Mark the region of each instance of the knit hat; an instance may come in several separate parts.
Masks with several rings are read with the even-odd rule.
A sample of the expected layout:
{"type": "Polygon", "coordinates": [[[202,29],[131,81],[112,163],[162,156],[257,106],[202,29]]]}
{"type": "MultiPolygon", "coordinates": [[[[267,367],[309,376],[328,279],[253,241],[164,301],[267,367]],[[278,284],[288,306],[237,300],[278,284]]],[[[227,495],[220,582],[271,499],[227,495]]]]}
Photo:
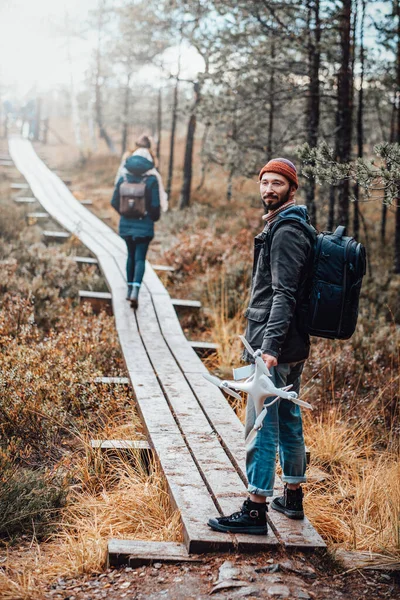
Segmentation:
{"type": "Polygon", "coordinates": [[[263,174],[267,172],[271,172],[278,173],[284,176],[294,185],[297,190],[298,184],[297,171],[295,165],[290,161],[284,158],[276,158],[270,160],[261,170],[259,174],[259,180],[261,180],[263,174]]]}
{"type": "Polygon", "coordinates": [[[141,148],[145,148],[150,149],[151,147],[151,142],[148,136],[143,134],[144,135],[141,135],[135,143],[136,147],[141,148]]]}

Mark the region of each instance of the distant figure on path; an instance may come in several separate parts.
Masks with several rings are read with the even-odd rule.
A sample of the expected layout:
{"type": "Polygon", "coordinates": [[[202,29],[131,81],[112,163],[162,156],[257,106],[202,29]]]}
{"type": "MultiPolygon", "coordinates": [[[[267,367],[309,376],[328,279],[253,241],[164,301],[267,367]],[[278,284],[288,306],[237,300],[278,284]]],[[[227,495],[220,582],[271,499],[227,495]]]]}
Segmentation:
{"type": "Polygon", "coordinates": [[[127,298],[135,310],[138,306],[139,293],[145,269],[145,261],[149,245],[154,236],[154,223],[160,218],[160,176],[154,167],[154,162],[150,149],[150,141],[146,136],[142,136],[137,143],[137,149],[124,162],[119,169],[111,204],[120,215],[119,234],[126,242],[128,253],[126,270],[127,278],[127,298]]]}
{"type": "MultiPolygon", "coordinates": [[[[295,195],[298,185],[297,171],[293,163],[283,157],[269,161],[261,170],[259,176],[261,199],[267,212],[263,218],[266,222],[264,229],[255,239],[253,274],[250,304],[245,314],[248,320],[246,338],[254,350],[261,349],[263,359],[271,373],[274,384],[278,387],[293,384],[293,391],[299,393],[301,376],[305,361],[309,354],[310,343],[308,334],[301,330],[301,307],[307,299],[307,279],[312,267],[311,241],[301,224],[290,220],[283,220],[272,234],[271,228],[281,216],[299,218],[309,223],[306,206],[296,206],[295,195]]],[[[281,399],[269,409],[262,428],[258,431],[247,451],[246,462],[249,498],[244,502],[240,511],[229,516],[209,519],[209,524],[212,529],[223,532],[267,534],[267,497],[273,496],[274,491],[276,452],[278,447],[285,486],[284,495],[273,500],[270,507],[293,519],[304,519],[301,483],[305,482],[306,458],[300,407],[288,400],[281,399]]],[[[246,436],[254,426],[256,416],[254,404],[248,397],[245,432],[246,436]]],[[[245,350],[244,358],[250,362],[250,357],[245,350]]]]}

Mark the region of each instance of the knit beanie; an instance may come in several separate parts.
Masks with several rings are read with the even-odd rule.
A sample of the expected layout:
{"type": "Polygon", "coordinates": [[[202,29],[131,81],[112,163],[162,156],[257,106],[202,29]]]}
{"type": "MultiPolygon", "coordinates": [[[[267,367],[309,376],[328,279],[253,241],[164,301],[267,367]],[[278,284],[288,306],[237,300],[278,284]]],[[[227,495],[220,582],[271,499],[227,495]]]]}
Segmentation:
{"type": "Polygon", "coordinates": [[[298,184],[297,171],[295,165],[290,161],[284,158],[276,158],[270,160],[261,170],[259,174],[259,180],[261,180],[263,174],[267,172],[271,172],[278,173],[284,176],[294,185],[297,190],[298,184]]]}

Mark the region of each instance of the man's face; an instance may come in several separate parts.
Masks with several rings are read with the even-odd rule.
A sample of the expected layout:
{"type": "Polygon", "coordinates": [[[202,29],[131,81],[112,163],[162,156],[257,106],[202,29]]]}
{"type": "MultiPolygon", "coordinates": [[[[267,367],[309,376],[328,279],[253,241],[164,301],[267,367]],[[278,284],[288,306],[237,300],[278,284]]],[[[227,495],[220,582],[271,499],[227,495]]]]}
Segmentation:
{"type": "Polygon", "coordinates": [[[272,173],[268,172],[263,174],[260,183],[260,190],[261,198],[267,210],[275,210],[281,206],[290,199],[292,199],[295,193],[295,188],[290,186],[288,179],[279,173],[272,173]]]}

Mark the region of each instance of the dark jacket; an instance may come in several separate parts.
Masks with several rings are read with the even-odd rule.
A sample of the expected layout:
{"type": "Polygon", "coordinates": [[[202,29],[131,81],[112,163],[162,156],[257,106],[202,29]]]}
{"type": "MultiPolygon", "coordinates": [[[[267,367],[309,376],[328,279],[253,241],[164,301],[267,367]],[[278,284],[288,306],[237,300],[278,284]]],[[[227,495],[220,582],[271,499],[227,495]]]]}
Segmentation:
{"type": "MultiPolygon", "coordinates": [[[[160,209],[159,188],[157,179],[154,175],[150,175],[146,181],[145,193],[147,214],[142,219],[135,219],[121,216],[119,224],[119,233],[121,237],[130,237],[135,239],[142,238],[152,239],[154,236],[154,222],[158,220],[160,216],[160,209]]],[[[126,160],[125,167],[128,171],[127,177],[127,181],[131,183],[140,183],[143,179],[143,174],[154,167],[153,163],[143,157],[133,155],[126,160]]],[[[124,180],[121,176],[116,185],[111,202],[111,205],[119,212],[120,197],[119,192],[119,187],[124,180]]]]}
{"type": "MultiPolygon", "coordinates": [[[[301,328],[301,312],[307,298],[308,286],[308,277],[311,266],[312,255],[311,251],[312,241],[300,223],[289,221],[280,223],[271,237],[271,227],[268,223],[262,232],[255,239],[252,285],[250,304],[245,313],[248,320],[246,338],[254,350],[259,349],[264,353],[277,357],[279,363],[289,363],[304,360],[308,357],[310,344],[309,337],[301,328]]],[[[294,206],[280,214],[285,216],[296,215],[308,221],[306,206],[294,206]]],[[[245,352],[244,358],[249,361],[249,356],[245,352]]]]}

